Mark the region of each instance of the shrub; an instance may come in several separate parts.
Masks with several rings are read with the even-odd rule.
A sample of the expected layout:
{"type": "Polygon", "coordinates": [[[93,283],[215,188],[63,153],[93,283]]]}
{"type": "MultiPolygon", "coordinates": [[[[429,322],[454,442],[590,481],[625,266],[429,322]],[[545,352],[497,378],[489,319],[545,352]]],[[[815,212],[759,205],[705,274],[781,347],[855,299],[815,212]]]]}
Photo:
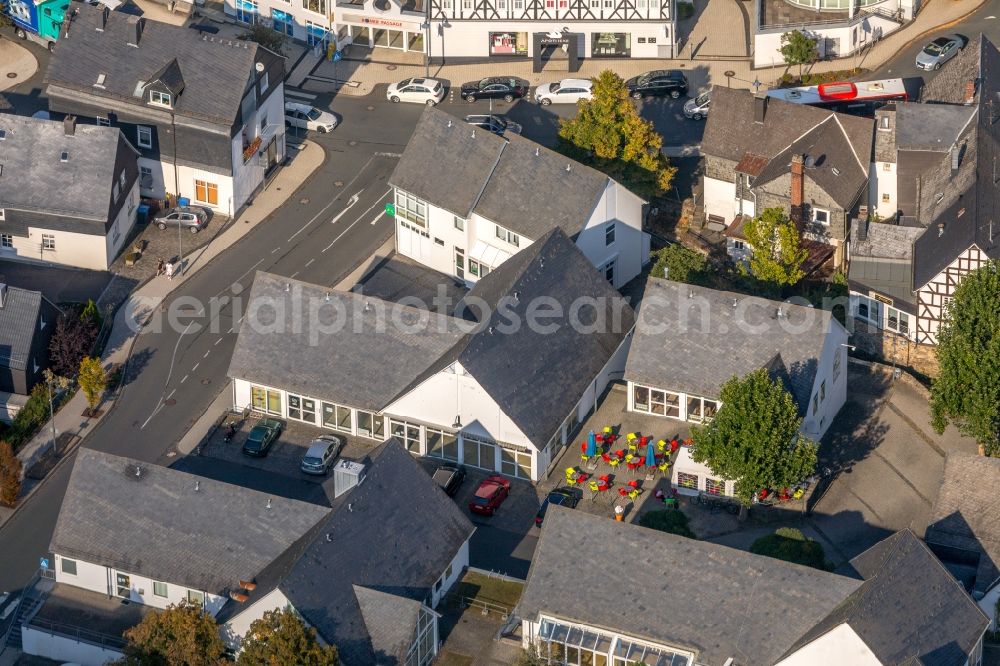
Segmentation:
{"type": "Polygon", "coordinates": [[[675,509],[650,511],[642,515],[639,521],[639,525],[645,527],[684,537],[695,539],[696,535],[692,531],[689,526],[689,519],[683,512],[675,509]]]}
{"type": "Polygon", "coordinates": [[[750,552],[823,570],[831,569],[826,560],[822,546],[817,542],[804,536],[800,530],[786,527],[777,529],[774,534],[764,536],[756,540],[750,547],[750,552]]]}
{"type": "Polygon", "coordinates": [[[693,2],[684,2],[682,1],[677,3],[677,7],[678,19],[683,20],[691,17],[694,13],[694,7],[693,2]]]}
{"type": "Polygon", "coordinates": [[[8,442],[0,441],[0,502],[9,506],[13,506],[20,494],[21,486],[21,475],[22,465],[20,461],[14,454],[13,448],[8,442]]]}
{"type": "Polygon", "coordinates": [[[90,351],[96,339],[98,330],[94,319],[89,316],[69,314],[64,314],[59,316],[49,347],[50,355],[50,362],[53,369],[59,375],[70,377],[76,374],[81,361],[90,351]]]}
{"type": "Polygon", "coordinates": [[[707,282],[709,271],[708,263],[706,257],[695,251],[678,244],[672,244],[654,253],[655,263],[651,271],[652,276],[690,284],[703,285],[707,282]]]}
{"type": "Polygon", "coordinates": [[[28,400],[15,417],[9,431],[8,442],[15,448],[20,446],[33,436],[40,426],[45,423],[49,415],[48,392],[45,383],[39,383],[34,386],[28,400]]]}

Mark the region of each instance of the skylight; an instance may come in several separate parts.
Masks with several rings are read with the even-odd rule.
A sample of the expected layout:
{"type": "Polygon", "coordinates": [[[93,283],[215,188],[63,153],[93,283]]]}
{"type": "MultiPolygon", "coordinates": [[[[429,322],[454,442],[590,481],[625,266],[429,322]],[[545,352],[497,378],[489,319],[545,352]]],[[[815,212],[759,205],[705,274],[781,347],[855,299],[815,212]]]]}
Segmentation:
{"type": "Polygon", "coordinates": [[[69,161],[69,152],[67,151],[62,151],[60,157],[60,161],[64,163],[69,161]]]}
{"type": "Polygon", "coordinates": [[[100,73],[95,84],[95,86],[100,87],[104,87],[104,84],[106,80],[106,74],[104,73],[100,73]]]}

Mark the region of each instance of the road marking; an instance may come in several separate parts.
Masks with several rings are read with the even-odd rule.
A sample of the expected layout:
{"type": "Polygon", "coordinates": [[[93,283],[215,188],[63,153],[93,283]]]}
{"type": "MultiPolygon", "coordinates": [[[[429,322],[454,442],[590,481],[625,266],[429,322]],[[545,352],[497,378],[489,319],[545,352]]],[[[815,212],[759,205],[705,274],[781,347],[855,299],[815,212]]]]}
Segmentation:
{"type": "Polygon", "coordinates": [[[998,18],[995,15],[991,15],[986,17],[985,16],[986,20],[990,20],[998,18]]]}
{"type": "Polygon", "coordinates": [[[176,390],[177,389],[173,389],[167,396],[166,399],[168,400],[175,394],[176,390]]]}
{"type": "Polygon", "coordinates": [[[213,346],[217,346],[224,338],[220,337],[221,338],[217,339],[213,346]]]}
{"type": "Polygon", "coordinates": [[[188,379],[189,375],[186,374],[180,381],[181,385],[182,384],[188,379]]]}
{"type": "Polygon", "coordinates": [[[271,253],[272,254],[273,254],[279,251],[280,247],[281,246],[274,248],[271,253]]]}
{"type": "Polygon", "coordinates": [[[210,349],[208,352],[207,350],[203,356],[203,359],[208,357],[207,356],[210,354],[210,349]]]}
{"type": "MultiPolygon", "coordinates": [[[[322,209],[311,219],[297,231],[288,238],[288,241],[290,241],[316,221],[336,200],[336,199],[322,209]]],[[[334,222],[358,201],[360,194],[364,193],[364,187],[362,190],[356,193],[349,198],[345,208],[332,222],[334,222]]]]}
{"type": "Polygon", "coordinates": [[[227,334],[232,334],[234,331],[234,327],[230,327],[230,328],[227,332],[227,334]]]}
{"type": "Polygon", "coordinates": [[[294,279],[300,273],[297,271],[291,275],[290,278],[290,279],[294,279]]]}
{"type": "MultiPolygon", "coordinates": [[[[349,191],[360,176],[374,160],[376,156],[372,155],[366,162],[351,180],[344,188],[343,191],[349,191]]],[[[322,215],[339,200],[339,196],[332,200],[318,212],[310,221],[310,222],[292,236],[289,240],[299,233],[311,224],[322,215]]],[[[357,194],[364,192],[364,188],[357,194]]]]}
{"type": "Polygon", "coordinates": [[[369,223],[373,226],[381,220],[385,212],[381,212],[369,223]]]}
{"type": "Polygon", "coordinates": [[[198,363],[196,363],[191,369],[191,373],[196,372],[197,368],[200,366],[200,362],[198,363]]]}
{"type": "Polygon", "coordinates": [[[321,251],[324,253],[328,250],[354,226],[359,221],[373,209],[381,203],[392,191],[391,187],[371,206],[367,209],[353,222],[326,247],[321,251]]]}
{"type": "MultiPolygon", "coordinates": [[[[176,355],[181,341],[194,323],[192,320],[186,327],[179,337],[175,345],[172,355],[169,372],[163,387],[166,387],[170,383],[176,359],[176,355]]],[[[158,412],[162,407],[165,399],[161,397],[153,411],[140,428],[140,430],[144,429],[149,422],[158,412]]],[[[173,395],[173,390],[166,399],[173,395]]]]}
{"type": "Polygon", "coordinates": [[[305,265],[305,267],[307,267],[311,265],[315,260],[315,258],[311,258],[305,265]]]}

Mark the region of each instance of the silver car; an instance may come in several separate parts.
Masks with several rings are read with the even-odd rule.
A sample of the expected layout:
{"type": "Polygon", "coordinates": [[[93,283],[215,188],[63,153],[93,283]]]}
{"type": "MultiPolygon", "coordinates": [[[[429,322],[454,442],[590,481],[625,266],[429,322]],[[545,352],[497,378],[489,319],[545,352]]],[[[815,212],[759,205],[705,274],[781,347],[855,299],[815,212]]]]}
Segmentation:
{"type": "Polygon", "coordinates": [[[310,445],[300,464],[301,471],[308,474],[325,475],[342,450],[345,443],[344,438],[331,434],[324,434],[315,439],[310,445]]]}
{"type": "Polygon", "coordinates": [[[945,63],[956,55],[964,46],[964,39],[957,35],[949,35],[935,38],[921,50],[916,57],[915,63],[918,68],[924,70],[937,70],[945,63]]]}
{"type": "Polygon", "coordinates": [[[160,215],[154,219],[154,223],[161,230],[165,229],[169,226],[176,226],[185,227],[189,229],[191,233],[197,233],[208,223],[208,212],[202,208],[187,206],[175,208],[160,215]]]}

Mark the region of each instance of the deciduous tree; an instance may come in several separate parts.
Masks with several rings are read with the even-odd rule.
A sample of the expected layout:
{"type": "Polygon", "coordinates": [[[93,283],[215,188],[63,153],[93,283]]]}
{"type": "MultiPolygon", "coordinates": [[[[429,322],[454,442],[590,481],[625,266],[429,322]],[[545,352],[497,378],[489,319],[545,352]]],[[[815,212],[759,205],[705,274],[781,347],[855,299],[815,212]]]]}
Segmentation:
{"type": "Polygon", "coordinates": [[[244,638],[237,663],[241,666],[282,666],[293,663],[299,666],[338,666],[339,660],[336,647],[323,645],[317,641],[315,629],[307,626],[291,608],[284,609],[267,611],[262,617],[251,624],[244,638]]]}
{"type": "Polygon", "coordinates": [[[818,44],[818,39],[810,36],[798,29],[781,34],[779,51],[788,65],[798,65],[800,80],[802,75],[802,65],[812,63],[819,59],[818,44]]]}
{"type": "Polygon", "coordinates": [[[96,409],[107,386],[107,375],[99,358],[86,357],[81,361],[78,378],[79,386],[84,393],[91,411],[96,409]]]}
{"type": "Polygon", "coordinates": [[[938,377],[933,381],[931,393],[932,425],[940,435],[950,421],[964,434],[977,439],[982,453],[992,456],[1000,456],[1000,344],[1000,262],[992,261],[962,278],[947,309],[946,318],[938,333],[937,355],[940,369],[938,377]]]}
{"type": "Polygon", "coordinates": [[[52,367],[56,373],[65,376],[73,376],[79,368],[82,359],[90,352],[97,335],[97,328],[93,320],[67,314],[58,316],[55,330],[49,344],[50,360],[52,367]]]}
{"type": "Polygon", "coordinates": [[[286,39],[285,35],[274,30],[262,23],[254,23],[247,27],[246,32],[238,36],[238,40],[255,42],[279,55],[284,55],[284,50],[286,39]]]}
{"type": "Polygon", "coordinates": [[[117,662],[118,666],[221,666],[224,662],[224,644],[220,636],[216,622],[200,606],[191,604],[185,601],[177,605],[171,605],[167,609],[146,615],[139,624],[125,632],[126,645],[124,651],[124,658],[117,662]]]}
{"type": "Polygon", "coordinates": [[[0,502],[9,506],[13,506],[19,497],[22,483],[21,478],[22,466],[21,462],[16,456],[11,445],[5,441],[0,441],[0,502]]]}
{"type": "Polygon", "coordinates": [[[762,281],[776,286],[793,285],[803,278],[805,274],[802,268],[803,263],[808,256],[808,251],[800,246],[800,235],[795,223],[791,221],[781,208],[768,208],[745,225],[744,232],[752,252],[750,260],[750,270],[754,277],[762,281]]]}
{"type": "Polygon", "coordinates": [[[561,123],[557,149],[574,159],[604,172],[641,196],[646,197],[661,195],[669,189],[676,170],[661,152],[663,139],[654,129],[652,123],[641,117],[629,97],[624,81],[616,73],[605,70],[593,79],[592,99],[580,101],[577,116],[561,123]]]}
{"type": "Polygon", "coordinates": [[[777,489],[793,486],[814,471],[817,457],[817,445],[799,433],[801,422],[794,399],[779,379],[771,379],[765,369],[759,369],[741,378],[733,377],[722,386],[720,393],[721,406],[711,422],[691,430],[694,443],[693,458],[697,462],[706,464],[718,475],[735,481],[734,494],[745,506],[749,506],[755,493],[764,488],[777,489]]]}
{"type": "Polygon", "coordinates": [[[703,255],[679,244],[672,244],[655,253],[655,263],[651,272],[653,276],[690,284],[705,284],[709,271],[707,258],[703,255]]]}

